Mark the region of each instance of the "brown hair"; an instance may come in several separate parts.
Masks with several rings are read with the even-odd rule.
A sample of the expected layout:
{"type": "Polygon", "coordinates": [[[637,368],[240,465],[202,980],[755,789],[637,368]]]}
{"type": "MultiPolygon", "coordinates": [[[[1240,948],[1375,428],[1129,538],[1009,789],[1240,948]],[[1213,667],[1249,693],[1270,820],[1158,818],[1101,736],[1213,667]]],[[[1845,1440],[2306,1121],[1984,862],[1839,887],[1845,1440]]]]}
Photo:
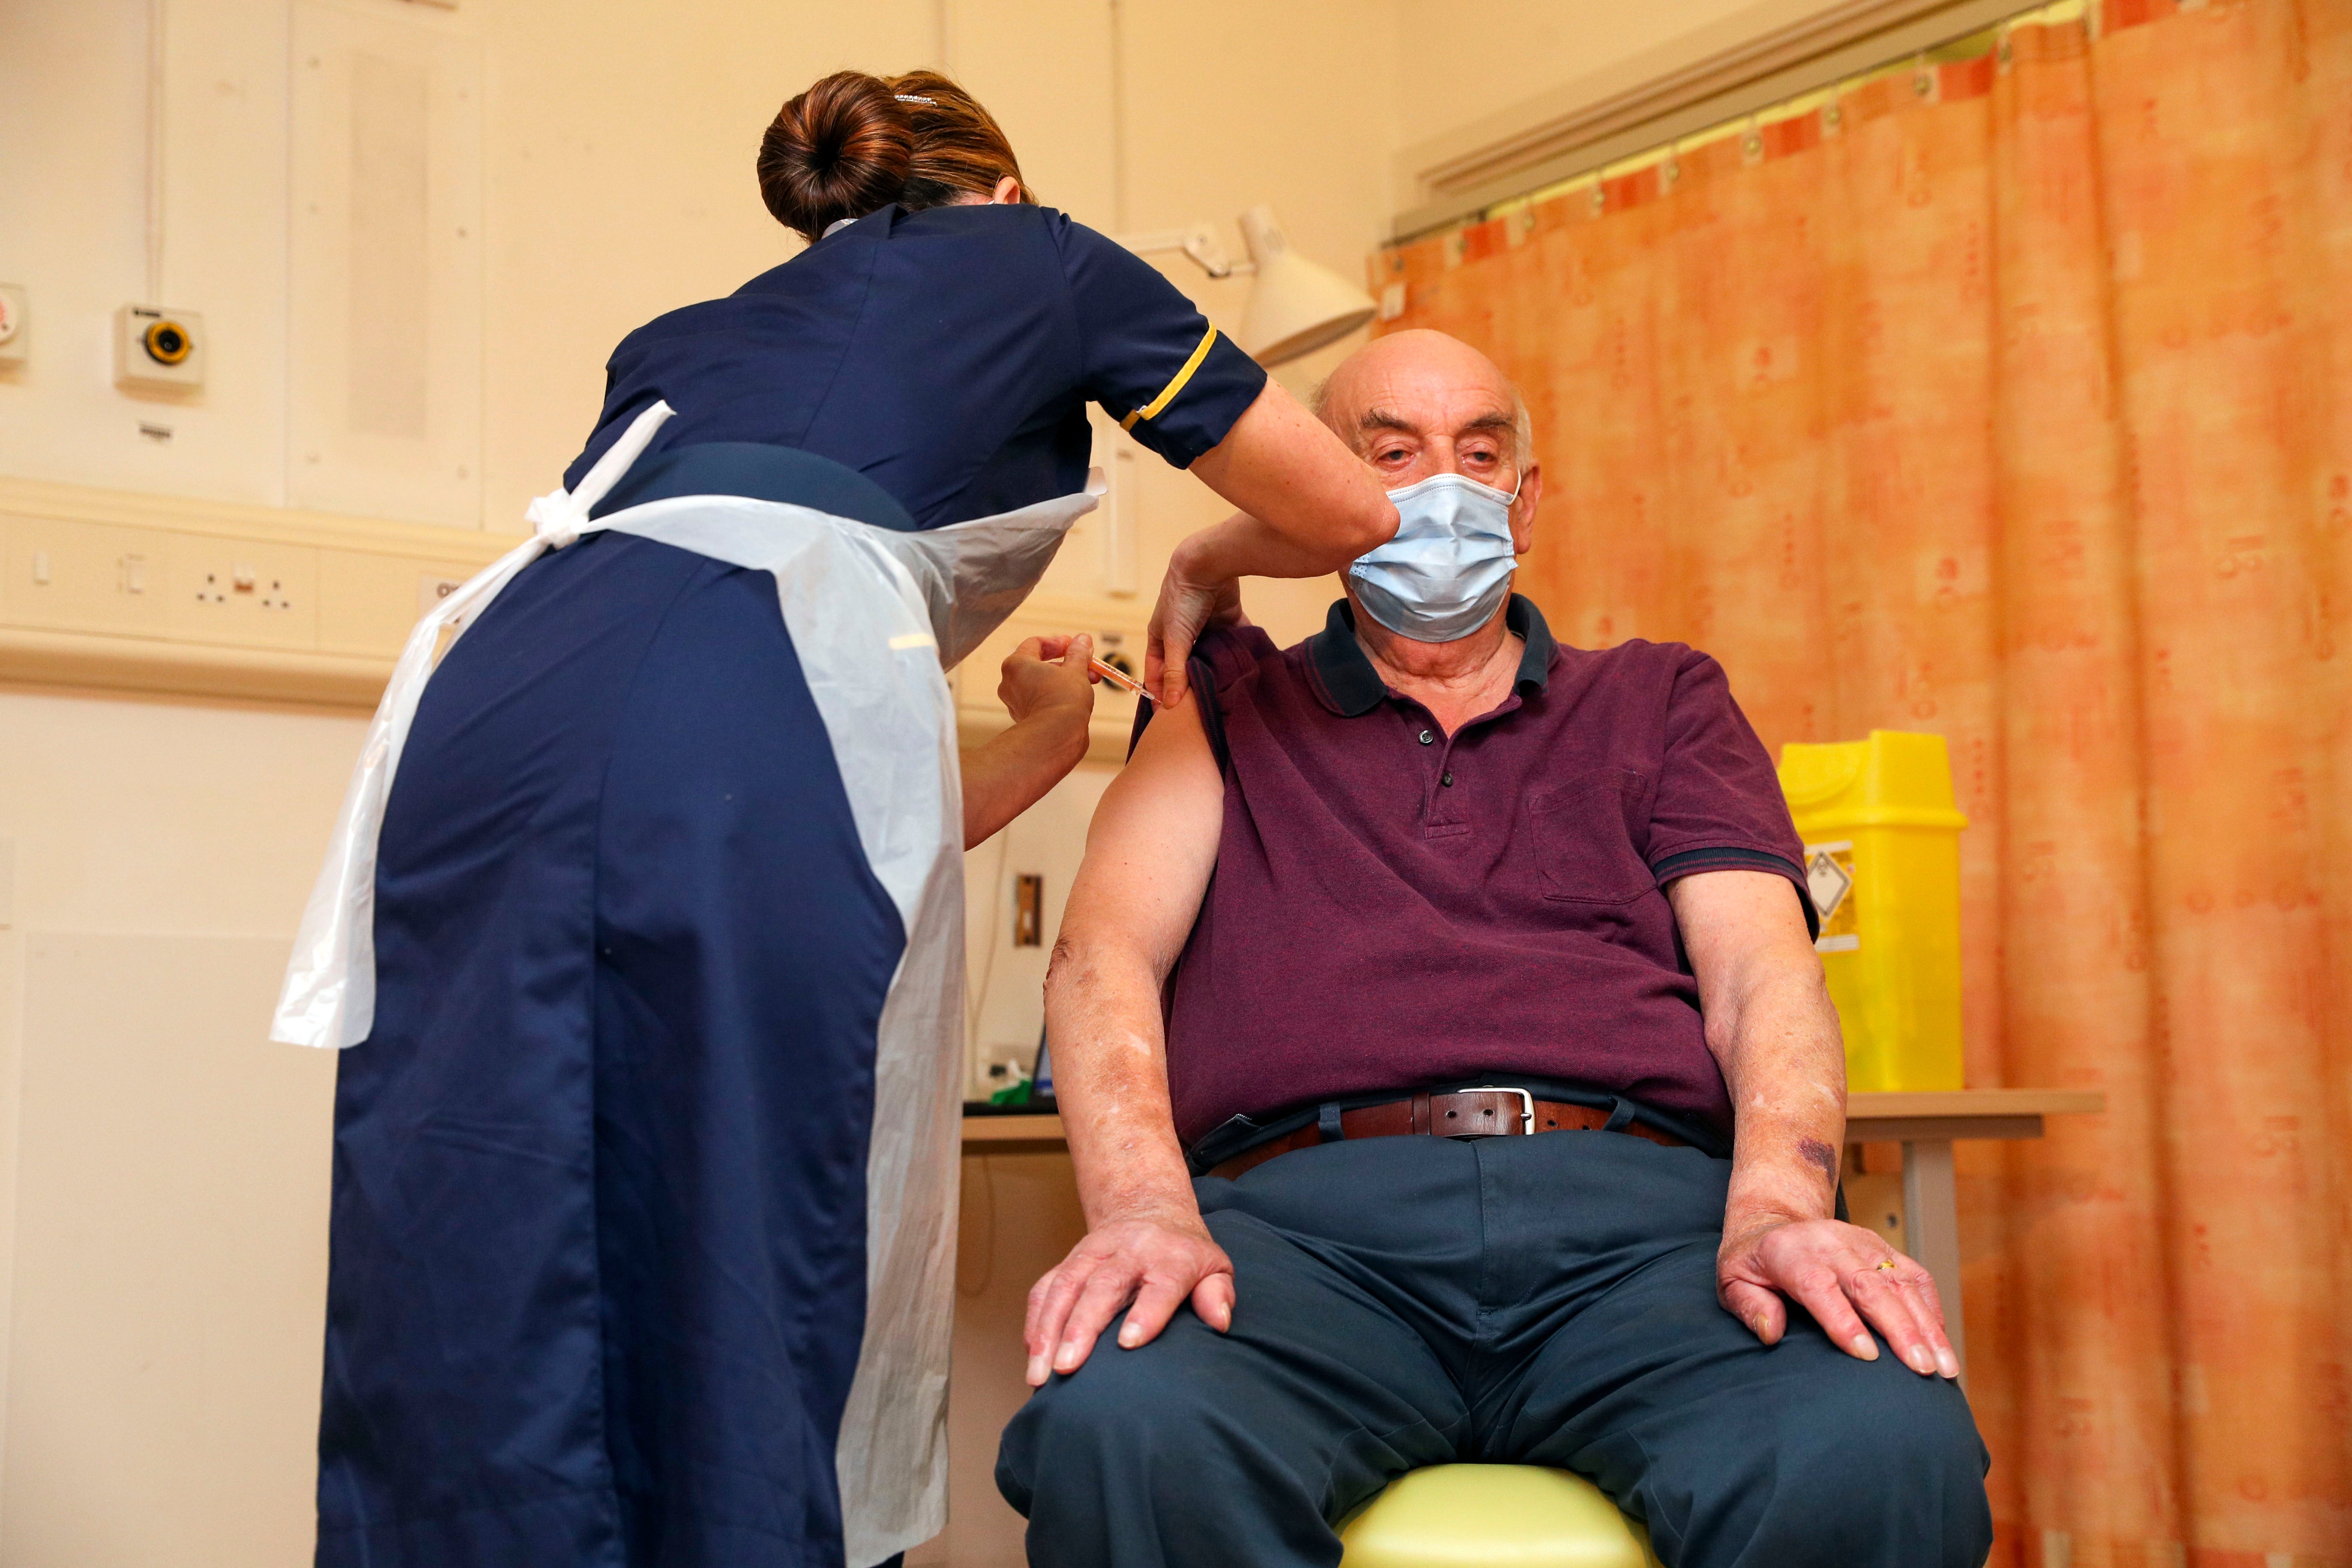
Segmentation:
{"type": "Polygon", "coordinates": [[[917,71],[888,79],[846,70],[824,78],[785,103],[763,136],[757,166],[762,198],[775,218],[814,243],[836,219],[858,217],[894,202],[913,211],[942,205],[976,195],[986,198],[1004,175],[1021,182],[1020,201],[1034,202],[1008,142],[993,117],[954,81],[936,72],[917,71]]]}

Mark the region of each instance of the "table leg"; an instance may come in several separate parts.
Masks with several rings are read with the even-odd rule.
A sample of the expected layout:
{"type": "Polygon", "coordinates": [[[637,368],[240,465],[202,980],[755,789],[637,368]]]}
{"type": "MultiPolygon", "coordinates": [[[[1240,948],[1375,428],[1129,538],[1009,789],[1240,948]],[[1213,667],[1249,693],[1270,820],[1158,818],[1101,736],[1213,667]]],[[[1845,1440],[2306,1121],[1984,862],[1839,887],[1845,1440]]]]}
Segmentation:
{"type": "Polygon", "coordinates": [[[1911,1255],[1934,1275],[1943,1310],[1948,1336],[1965,1374],[1967,1353],[1961,1300],[1961,1281],[1952,1142],[1948,1140],[1925,1140],[1903,1143],[1903,1184],[1906,1237],[1911,1255]]]}

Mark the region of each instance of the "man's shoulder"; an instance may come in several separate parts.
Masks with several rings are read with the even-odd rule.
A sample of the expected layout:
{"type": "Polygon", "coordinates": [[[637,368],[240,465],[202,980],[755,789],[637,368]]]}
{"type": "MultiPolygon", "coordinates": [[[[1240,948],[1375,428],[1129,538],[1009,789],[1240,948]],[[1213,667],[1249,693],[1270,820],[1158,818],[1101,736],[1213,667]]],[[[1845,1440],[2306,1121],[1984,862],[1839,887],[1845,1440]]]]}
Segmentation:
{"type": "Polygon", "coordinates": [[[1208,664],[1216,689],[1222,692],[1269,665],[1281,665],[1307,647],[1311,638],[1286,649],[1277,647],[1269,634],[1255,624],[1234,626],[1212,626],[1203,632],[1194,646],[1193,659],[1208,664]]]}
{"type": "Polygon", "coordinates": [[[1570,673],[1580,686],[1655,688],[1666,695],[1691,678],[1721,679],[1721,667],[1711,656],[1687,643],[1629,638],[1602,648],[1580,648],[1561,642],[1556,646],[1554,674],[1570,673]]]}

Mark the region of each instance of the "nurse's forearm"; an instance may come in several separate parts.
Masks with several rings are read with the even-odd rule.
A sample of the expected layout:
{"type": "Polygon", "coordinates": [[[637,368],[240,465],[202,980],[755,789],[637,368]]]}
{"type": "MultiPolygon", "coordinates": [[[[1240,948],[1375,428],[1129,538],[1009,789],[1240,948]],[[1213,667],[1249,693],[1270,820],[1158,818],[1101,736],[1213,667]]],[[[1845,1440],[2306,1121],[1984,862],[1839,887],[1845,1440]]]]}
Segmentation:
{"type": "Polygon", "coordinates": [[[1333,572],[1393,536],[1399,521],[1378,478],[1338,437],[1271,381],[1218,446],[1193,462],[1191,471],[1256,523],[1252,529],[1220,528],[1227,534],[1219,563],[1226,579],[1245,575],[1307,577],[1333,572]]]}
{"type": "Polygon", "coordinates": [[[961,752],[964,833],[967,850],[984,842],[1046,794],[1084,758],[1088,743],[1087,714],[1084,710],[1058,707],[1035,712],[981,746],[961,752]]]}
{"type": "Polygon", "coordinates": [[[1348,562],[1329,563],[1325,552],[1300,544],[1280,533],[1261,520],[1246,513],[1236,513],[1223,521],[1183,538],[1171,553],[1170,573],[1183,581],[1204,585],[1230,582],[1244,576],[1301,578],[1318,576],[1343,569],[1348,562]]]}

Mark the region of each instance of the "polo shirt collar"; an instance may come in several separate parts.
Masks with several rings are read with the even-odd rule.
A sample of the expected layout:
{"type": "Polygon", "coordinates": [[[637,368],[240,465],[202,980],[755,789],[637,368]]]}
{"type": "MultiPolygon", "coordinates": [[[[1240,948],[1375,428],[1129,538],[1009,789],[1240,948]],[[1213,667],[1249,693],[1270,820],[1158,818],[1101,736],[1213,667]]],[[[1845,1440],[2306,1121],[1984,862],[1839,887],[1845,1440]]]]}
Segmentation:
{"type": "MultiPolygon", "coordinates": [[[[1337,713],[1350,719],[1372,710],[1388,694],[1389,689],[1358,641],[1351,603],[1343,596],[1330,606],[1324,630],[1308,639],[1309,663],[1320,700],[1337,713]]],[[[1506,609],[1506,628],[1523,638],[1524,647],[1514,689],[1542,691],[1546,688],[1556,642],[1538,607],[1529,600],[1514,593],[1506,609]]]]}

